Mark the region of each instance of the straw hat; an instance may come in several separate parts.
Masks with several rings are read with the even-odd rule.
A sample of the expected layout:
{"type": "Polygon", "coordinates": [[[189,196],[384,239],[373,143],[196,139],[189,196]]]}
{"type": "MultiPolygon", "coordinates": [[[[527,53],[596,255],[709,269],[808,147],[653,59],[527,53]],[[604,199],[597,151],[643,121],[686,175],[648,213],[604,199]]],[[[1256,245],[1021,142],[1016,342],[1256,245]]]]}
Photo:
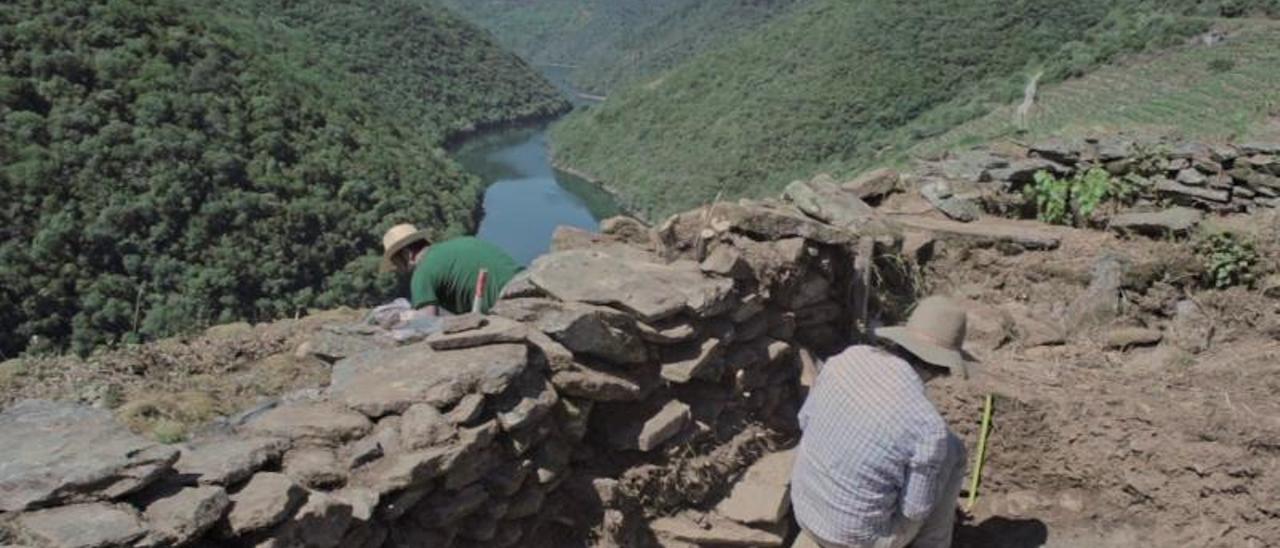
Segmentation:
{"type": "Polygon", "coordinates": [[[905,326],[880,328],[875,330],[875,336],[891,341],[927,363],[959,372],[964,378],[969,378],[970,368],[975,360],[962,349],[966,333],[966,312],[949,298],[934,296],[920,301],[905,326]]]}
{"type": "Polygon", "coordinates": [[[391,228],[384,234],[383,239],[384,252],[380,270],[384,272],[389,272],[395,270],[394,257],[402,250],[409,245],[419,241],[425,241],[429,243],[428,231],[419,229],[411,224],[399,224],[391,228]]]}

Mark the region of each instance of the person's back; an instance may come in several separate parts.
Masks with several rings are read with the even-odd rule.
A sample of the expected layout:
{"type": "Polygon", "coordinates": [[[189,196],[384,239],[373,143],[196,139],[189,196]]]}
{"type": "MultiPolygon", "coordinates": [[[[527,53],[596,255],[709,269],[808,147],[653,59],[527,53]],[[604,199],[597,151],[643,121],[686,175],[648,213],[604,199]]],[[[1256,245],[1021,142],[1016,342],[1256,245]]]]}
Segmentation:
{"type": "Polygon", "coordinates": [[[956,464],[963,465],[963,447],[925,395],[924,384],[910,364],[885,350],[868,346],[854,346],[826,362],[799,416],[804,431],[797,454],[791,489],[797,519],[811,535],[836,546],[881,546],[879,539],[916,535],[902,528],[919,526],[949,485],[954,485],[956,464]]]}
{"type": "Polygon", "coordinates": [[[483,269],[488,272],[487,284],[482,299],[481,311],[486,311],[498,300],[503,288],[522,268],[516,261],[496,245],[473,237],[462,237],[431,245],[424,258],[414,266],[411,284],[411,303],[415,309],[430,306],[437,306],[455,314],[471,311],[479,272],[483,269]]]}

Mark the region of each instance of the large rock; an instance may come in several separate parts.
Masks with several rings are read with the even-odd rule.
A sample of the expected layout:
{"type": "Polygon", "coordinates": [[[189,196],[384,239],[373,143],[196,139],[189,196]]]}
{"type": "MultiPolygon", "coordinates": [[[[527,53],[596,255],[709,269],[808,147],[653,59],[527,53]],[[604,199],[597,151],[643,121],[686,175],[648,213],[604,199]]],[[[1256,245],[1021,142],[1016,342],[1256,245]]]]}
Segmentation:
{"type": "Polygon", "coordinates": [[[526,368],[529,351],[525,345],[502,344],[461,350],[442,352],[423,352],[419,344],[374,353],[383,366],[339,385],[331,386],[333,398],[372,417],[402,412],[415,403],[428,403],[440,408],[447,408],[462,399],[465,395],[476,392],[492,395],[500,393],[526,368]]]}
{"type": "Polygon", "coordinates": [[[1082,154],[1086,147],[1084,142],[1077,140],[1058,137],[1052,137],[1032,144],[1029,148],[1030,152],[1042,158],[1063,164],[1074,164],[1080,161],[1082,154]]]}
{"type": "Polygon", "coordinates": [[[283,468],[284,473],[302,485],[309,488],[330,490],[341,487],[347,482],[348,469],[340,464],[337,456],[333,450],[317,447],[308,447],[290,451],[284,459],[283,468]]]}
{"type": "Polygon", "coordinates": [[[675,516],[659,518],[650,523],[650,527],[665,545],[675,545],[670,541],[688,543],[700,546],[729,547],[733,546],[756,547],[768,547],[781,546],[784,540],[781,536],[774,533],[745,526],[729,520],[708,515],[703,519],[697,519],[687,514],[679,514],[675,516]]]}
{"type": "Polygon", "coordinates": [[[554,388],[541,372],[529,371],[516,381],[508,391],[497,398],[492,406],[499,424],[506,431],[517,430],[546,417],[558,402],[558,397],[554,388]]]}
{"type": "Polygon", "coordinates": [[[950,183],[944,180],[935,180],[926,184],[920,188],[921,195],[936,209],[952,220],[963,222],[972,222],[978,219],[982,213],[981,207],[975,202],[967,198],[956,195],[952,188],[950,183]]]}
{"type": "Polygon", "coordinates": [[[797,181],[790,184],[784,191],[784,196],[806,214],[814,218],[837,227],[860,232],[864,227],[879,223],[875,210],[853,194],[844,191],[834,183],[819,179],[808,181],[797,181]]]}
{"type": "Polygon", "coordinates": [[[791,472],[795,457],[795,449],[765,455],[750,466],[732,488],[728,497],[716,506],[716,513],[744,524],[776,524],[782,521],[790,510],[789,487],[791,472]]]}
{"type": "Polygon", "coordinates": [[[177,449],[160,445],[133,434],[114,420],[110,412],[71,404],[37,400],[28,400],[15,404],[0,415],[0,462],[0,511],[8,512],[66,503],[115,499],[143,488],[169,469],[178,457],[177,449]]]}
{"type": "Polygon", "coordinates": [[[322,493],[311,492],[307,500],[289,520],[271,532],[270,538],[258,546],[262,548],[335,548],[341,546],[343,535],[351,524],[353,517],[353,506],[344,499],[322,493]]]}
{"type": "Polygon", "coordinates": [[[1117,230],[1132,232],[1154,237],[1163,237],[1171,235],[1186,235],[1203,220],[1204,213],[1198,209],[1183,207],[1173,207],[1159,212],[1143,212],[1119,214],[1111,218],[1110,227],[1117,230]]]}
{"type": "Polygon", "coordinates": [[[733,280],[705,276],[694,263],[678,263],[663,265],[626,259],[591,250],[573,250],[543,256],[535,260],[530,270],[530,280],[541,289],[561,300],[613,306],[632,312],[645,321],[651,322],[686,312],[705,317],[722,313],[730,307],[733,288],[733,280]]]}
{"type": "Polygon", "coordinates": [[[143,502],[142,507],[150,532],[144,541],[140,542],[140,546],[178,546],[183,545],[201,536],[212,528],[224,515],[230,505],[230,500],[224,488],[214,486],[200,486],[159,493],[143,502]]]}
{"type": "Polygon", "coordinates": [[[1007,167],[992,169],[987,172],[991,178],[1001,181],[1007,181],[1016,185],[1034,183],[1034,175],[1039,172],[1044,171],[1057,176],[1065,175],[1070,172],[1068,168],[1048,159],[1038,158],[1028,158],[1012,161],[1007,167]]]}
{"type": "Polygon", "coordinates": [[[56,548],[101,548],[127,546],[146,535],[147,529],[137,514],[130,506],[100,503],[66,506],[19,515],[16,519],[16,525],[20,532],[41,546],[56,548]]]}
{"type": "Polygon", "coordinates": [[[843,190],[862,200],[877,200],[898,190],[901,179],[901,175],[895,170],[888,168],[880,168],[862,174],[852,180],[840,185],[843,190]]]}
{"type": "Polygon", "coordinates": [[[333,446],[362,437],[372,429],[372,423],[363,415],[331,404],[323,403],[306,403],[277,407],[256,418],[245,427],[247,431],[264,435],[333,446]]]}
{"type": "Polygon", "coordinates": [[[500,302],[494,308],[493,313],[534,327],[573,352],[624,364],[639,364],[647,361],[648,353],[642,340],[637,336],[634,320],[622,313],[608,308],[578,303],[553,301],[546,299],[514,299],[500,302]]]}
{"type": "Polygon", "coordinates": [[[308,492],[284,474],[268,472],[257,473],[242,489],[230,496],[231,506],[221,526],[221,533],[227,537],[236,537],[273,526],[283,521],[306,502],[308,492]]]}
{"type": "Polygon", "coordinates": [[[988,151],[982,150],[967,150],[952,154],[949,158],[931,166],[939,175],[951,179],[973,182],[986,181],[990,179],[989,170],[1006,168],[1010,165],[1008,159],[996,155],[988,151]]]}
{"type": "Polygon", "coordinates": [[[174,466],[182,480],[188,483],[227,486],[241,482],[269,463],[277,461],[290,445],[288,441],[280,438],[260,437],[219,437],[201,439],[197,444],[184,448],[181,456],[174,466]]]}
{"type": "Polygon", "coordinates": [[[387,338],[375,336],[380,332],[372,326],[352,325],[354,326],[327,326],[318,330],[311,336],[300,350],[302,354],[313,355],[330,363],[368,351],[391,346],[395,343],[387,338]]]}

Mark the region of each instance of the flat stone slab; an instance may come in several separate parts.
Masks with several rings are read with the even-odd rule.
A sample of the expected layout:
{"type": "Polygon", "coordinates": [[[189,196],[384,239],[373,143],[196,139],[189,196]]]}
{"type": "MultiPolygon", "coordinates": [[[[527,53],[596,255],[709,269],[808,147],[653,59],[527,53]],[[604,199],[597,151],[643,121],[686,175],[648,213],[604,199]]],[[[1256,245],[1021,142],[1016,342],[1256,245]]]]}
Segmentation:
{"type": "Polygon", "coordinates": [[[223,438],[201,439],[197,444],[184,448],[174,467],[184,482],[211,485],[229,486],[243,481],[270,462],[277,462],[291,444],[285,439],[268,437],[227,437],[223,438]]]}
{"type": "Polygon", "coordinates": [[[1128,231],[1154,237],[1186,234],[1198,225],[1204,218],[1204,213],[1197,209],[1185,207],[1173,207],[1157,212],[1147,212],[1127,213],[1114,216],[1110,221],[1110,227],[1117,230],[1128,231]]]}
{"type": "Polygon", "coordinates": [[[564,395],[596,401],[635,401],[643,398],[654,388],[656,375],[650,370],[633,370],[604,365],[592,365],[576,364],[569,368],[553,372],[550,379],[557,391],[564,395]]]}
{"type": "Polygon", "coordinates": [[[733,280],[705,276],[694,263],[665,265],[629,260],[593,250],[571,250],[543,256],[535,260],[530,270],[530,280],[538,287],[561,300],[613,306],[632,312],[645,321],[652,322],[688,311],[698,316],[711,316],[726,310],[733,292],[733,280]]]}
{"type": "Polygon", "coordinates": [[[790,510],[789,485],[792,467],[795,459],[795,449],[764,455],[748,468],[741,479],[734,485],[729,495],[714,508],[718,514],[743,524],[775,524],[781,522],[790,510]]]}
{"type": "Polygon", "coordinates": [[[183,545],[195,539],[209,530],[222,518],[230,505],[230,500],[224,488],[215,486],[186,487],[176,492],[162,495],[146,502],[144,514],[151,531],[147,538],[139,544],[146,546],[166,546],[183,545]]]}
{"type": "Polygon", "coordinates": [[[427,344],[433,349],[439,351],[463,349],[495,344],[524,342],[528,328],[521,324],[499,316],[488,316],[477,320],[478,324],[471,328],[450,330],[448,326],[443,331],[435,333],[427,337],[427,344]]]}
{"type": "Polygon", "coordinates": [[[846,192],[827,177],[806,181],[796,181],[787,186],[783,195],[806,214],[816,219],[844,229],[859,231],[864,227],[878,223],[878,217],[874,209],[850,192],[846,192]]]}
{"type": "Polygon", "coordinates": [[[35,540],[39,545],[61,548],[100,548],[126,546],[145,535],[147,530],[136,511],[127,506],[101,503],[66,506],[19,515],[16,519],[18,529],[26,536],[35,540]]]}
{"type": "Polygon", "coordinates": [[[143,488],[169,469],[178,457],[178,449],[157,444],[134,434],[114,420],[110,412],[73,404],[40,400],[29,400],[15,404],[0,415],[0,473],[0,511],[8,512],[66,503],[115,499],[143,488]]]}
{"type": "Polygon", "coordinates": [[[1044,225],[1040,223],[988,218],[970,223],[964,223],[929,217],[910,215],[897,215],[890,218],[893,222],[908,228],[927,231],[943,238],[951,238],[989,243],[1008,243],[1032,250],[1047,250],[1056,249],[1062,241],[1056,234],[1044,229],[1044,225]]]}
{"type": "Polygon", "coordinates": [[[331,404],[297,404],[277,407],[266,412],[245,426],[246,431],[268,436],[280,437],[292,440],[304,440],[326,445],[336,445],[362,437],[372,429],[372,423],[362,414],[331,404]]]}
{"type": "Polygon", "coordinates": [[[527,365],[528,349],[524,344],[500,344],[481,347],[441,352],[422,349],[420,344],[372,353],[366,358],[381,365],[331,388],[333,398],[371,417],[379,417],[392,413],[401,413],[416,403],[428,403],[440,408],[452,406],[466,395],[477,392],[495,396],[505,390],[527,365]]]}
{"type": "MultiPolygon", "coordinates": [[[[634,320],[622,312],[607,307],[571,302],[563,302],[546,299],[512,299],[502,301],[495,306],[492,313],[505,321],[519,322],[535,328],[553,339],[574,353],[583,354],[622,364],[638,364],[648,361],[647,349],[637,334],[634,320]]],[[[535,345],[542,346],[541,342],[530,338],[535,345]]]]}
{"type": "Polygon", "coordinates": [[[264,472],[255,475],[242,489],[230,496],[230,507],[222,523],[222,532],[224,536],[237,536],[271,527],[282,522],[307,501],[308,492],[283,473],[264,472]]]}
{"type": "Polygon", "coordinates": [[[747,526],[709,514],[699,521],[687,513],[656,519],[650,523],[650,527],[660,539],[690,543],[698,545],[725,546],[768,547],[781,546],[784,540],[780,535],[747,526]]]}
{"type": "Polygon", "coordinates": [[[1149,346],[1157,344],[1163,339],[1163,333],[1157,330],[1137,327],[1126,327],[1112,330],[1107,333],[1104,343],[1108,348],[1117,349],[1124,349],[1141,346],[1149,346]]]}

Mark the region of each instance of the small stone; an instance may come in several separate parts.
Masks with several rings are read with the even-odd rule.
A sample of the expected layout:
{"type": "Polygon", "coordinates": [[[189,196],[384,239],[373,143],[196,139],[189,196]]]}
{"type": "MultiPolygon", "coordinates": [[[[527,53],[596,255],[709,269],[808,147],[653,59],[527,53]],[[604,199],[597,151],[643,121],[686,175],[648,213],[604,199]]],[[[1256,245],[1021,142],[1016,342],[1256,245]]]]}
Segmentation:
{"type": "Polygon", "coordinates": [[[543,487],[535,483],[529,483],[524,486],[513,498],[504,519],[513,520],[531,516],[537,513],[541,508],[545,500],[546,492],[543,487]]]}
{"type": "Polygon", "coordinates": [[[277,473],[263,472],[257,474],[241,489],[230,496],[231,507],[222,523],[222,534],[227,537],[238,537],[251,532],[265,529],[280,523],[306,502],[307,492],[286,475],[277,473]]]}
{"type": "Polygon", "coordinates": [[[330,490],[340,487],[347,482],[347,470],[339,465],[336,455],[331,449],[315,447],[297,449],[291,451],[285,456],[283,468],[284,473],[302,485],[314,489],[330,490]]]}
{"type": "Polygon", "coordinates": [[[482,394],[469,394],[461,399],[445,416],[450,423],[457,425],[468,426],[472,426],[482,418],[484,410],[485,398],[482,394]]]}
{"type": "Polygon", "coordinates": [[[528,475],[534,470],[535,466],[532,460],[526,459],[504,461],[483,478],[483,482],[491,491],[500,496],[509,497],[519,491],[528,475]]]}
{"type": "Polygon", "coordinates": [[[674,345],[689,341],[696,337],[699,333],[698,327],[684,317],[676,317],[659,321],[652,324],[637,322],[636,326],[641,339],[654,344],[665,345],[674,345]]]}
{"type": "Polygon", "coordinates": [[[103,548],[129,545],[146,534],[147,529],[135,511],[127,506],[102,503],[94,503],[65,506],[18,515],[15,520],[18,530],[41,546],[50,546],[60,548],[103,548]]]}
{"type": "Polygon", "coordinates": [[[952,220],[967,223],[975,221],[982,215],[982,208],[972,200],[954,195],[947,182],[939,180],[926,184],[920,188],[921,195],[936,209],[952,220]]]}
{"type": "Polygon", "coordinates": [[[402,415],[400,425],[400,446],[407,450],[416,450],[439,445],[448,442],[456,436],[456,430],[450,422],[433,406],[429,404],[414,404],[402,415]]]}
{"type": "Polygon", "coordinates": [[[752,275],[752,271],[743,258],[740,251],[731,245],[723,244],[715,247],[707,258],[701,262],[700,267],[703,272],[729,278],[740,279],[749,279],[752,275]]]}
{"type": "Polygon", "coordinates": [[[1103,325],[1114,319],[1120,312],[1120,294],[1125,274],[1129,268],[1129,262],[1127,258],[1113,254],[1108,254],[1103,256],[1095,263],[1090,284],[1086,290],[1069,305],[1066,315],[1067,320],[1066,327],[1069,334],[1079,332],[1103,325]]]}
{"type": "Polygon", "coordinates": [[[1190,168],[1180,170],[1177,177],[1177,182],[1185,185],[1201,187],[1199,186],[1205,186],[1207,182],[1206,176],[1198,170],[1190,168]]]}
{"type": "Polygon", "coordinates": [[[688,405],[677,400],[670,400],[658,407],[657,402],[646,402],[639,404],[613,404],[602,412],[593,413],[593,428],[603,432],[610,445],[618,449],[633,449],[643,451],[651,451],[681,431],[688,423],[691,417],[691,411],[688,405]]]}
{"type": "Polygon", "coordinates": [[[159,494],[143,503],[145,521],[150,526],[150,533],[140,545],[153,546],[183,545],[199,537],[212,528],[224,515],[230,506],[230,500],[224,488],[215,486],[186,487],[177,491],[159,494]]]}
{"type": "Polygon", "coordinates": [[[1149,346],[1157,344],[1163,339],[1163,335],[1160,331],[1151,329],[1132,327],[1128,327],[1111,330],[1107,333],[1105,343],[1108,348],[1115,349],[1124,349],[1141,346],[1149,346]]]}
{"type": "Polygon", "coordinates": [[[506,431],[517,430],[533,422],[541,420],[547,416],[559,400],[553,385],[540,374],[526,374],[513,386],[513,390],[500,396],[494,407],[499,425],[506,431]]]}
{"type": "Polygon", "coordinates": [[[456,331],[452,333],[442,332],[434,333],[426,338],[427,344],[434,350],[441,351],[463,349],[503,343],[519,343],[525,341],[526,337],[527,327],[521,324],[499,316],[488,316],[480,319],[480,325],[470,329],[456,331]]]}
{"type": "Polygon", "coordinates": [[[246,427],[248,431],[264,435],[281,437],[293,440],[301,440],[327,445],[335,445],[356,439],[368,433],[373,425],[364,415],[329,404],[297,404],[278,407],[267,412],[250,422],[246,427]]]}
{"type": "Polygon", "coordinates": [[[688,382],[696,378],[713,378],[718,374],[724,349],[721,339],[711,337],[699,343],[692,343],[676,347],[663,348],[663,361],[661,373],[662,378],[678,383],[688,382]]]}

